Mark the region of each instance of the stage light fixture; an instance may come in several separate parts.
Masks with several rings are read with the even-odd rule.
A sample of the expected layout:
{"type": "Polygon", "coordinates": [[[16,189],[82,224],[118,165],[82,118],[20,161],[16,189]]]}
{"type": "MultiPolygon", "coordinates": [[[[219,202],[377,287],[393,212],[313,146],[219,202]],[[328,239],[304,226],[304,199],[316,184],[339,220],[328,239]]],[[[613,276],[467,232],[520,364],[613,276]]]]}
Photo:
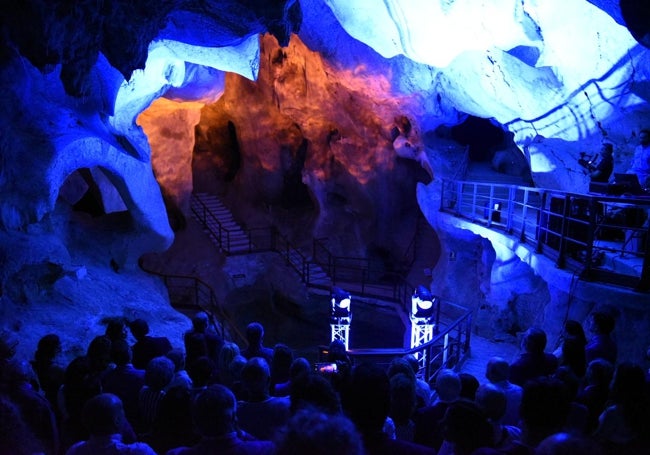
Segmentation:
{"type": "Polygon", "coordinates": [[[412,296],[411,318],[416,319],[429,319],[433,317],[434,311],[434,299],[429,290],[424,286],[420,285],[415,290],[412,296]]]}
{"type": "Polygon", "coordinates": [[[338,287],[333,287],[331,293],[331,317],[336,318],[349,318],[351,315],[351,294],[338,287]]]}

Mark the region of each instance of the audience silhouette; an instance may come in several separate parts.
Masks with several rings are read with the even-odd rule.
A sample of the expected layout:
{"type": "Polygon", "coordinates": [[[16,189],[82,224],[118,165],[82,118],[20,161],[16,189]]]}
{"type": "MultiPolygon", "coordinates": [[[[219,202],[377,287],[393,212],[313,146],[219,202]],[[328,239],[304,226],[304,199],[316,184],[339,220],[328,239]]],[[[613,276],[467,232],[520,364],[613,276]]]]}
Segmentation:
{"type": "MultiPolygon", "coordinates": [[[[354,363],[341,340],[332,341],[323,360],[336,364],[336,373],[303,357],[293,358],[293,348],[277,342],[272,350],[263,346],[264,328],[258,321],[247,325],[248,346],[243,350],[231,340],[207,341],[209,317],[200,313],[194,319],[194,328],[183,335],[185,348],[194,350],[195,359],[186,367],[185,351],[164,342],[144,370],[135,368],[124,317],[109,318],[105,333],[91,339],[84,356],[75,357],[65,368],[57,363],[62,340],[53,332],[42,337],[31,361],[15,358],[17,340],[2,333],[0,346],[0,454],[168,454],[173,455],[219,453],[233,454],[272,453],[418,454],[437,453],[444,455],[545,454],[636,455],[650,454],[649,376],[639,364],[610,362],[618,356],[612,335],[615,319],[606,311],[595,311],[590,318],[591,339],[588,344],[579,321],[566,320],[557,356],[545,353],[546,335],[540,328],[530,327],[523,336],[522,354],[510,364],[503,358],[493,356],[487,363],[484,383],[472,375],[441,368],[428,384],[419,376],[425,369],[413,355],[394,357],[388,364],[354,363]]],[[[148,323],[138,319],[129,325],[134,336],[147,339],[148,323]]]]}
{"type": "Polygon", "coordinates": [[[537,327],[531,327],[525,332],[522,343],[524,351],[510,366],[510,382],[519,386],[523,386],[527,380],[536,378],[542,376],[549,376],[554,373],[558,366],[558,360],[554,355],[544,352],[547,342],[547,337],[545,332],[541,329],[537,327]]]}
{"type": "Polygon", "coordinates": [[[236,399],[232,392],[225,386],[215,383],[199,393],[193,401],[191,409],[194,424],[201,437],[197,444],[190,447],[181,447],[168,451],[166,455],[193,455],[216,454],[254,454],[258,455],[273,454],[275,446],[270,440],[254,440],[237,429],[237,418],[238,412],[236,399]]]}
{"type": "Polygon", "coordinates": [[[125,418],[121,400],[113,394],[103,393],[95,396],[88,400],[83,409],[83,420],[89,432],[88,440],[78,442],[68,449],[65,455],[111,455],[115,454],[136,455],[156,455],[153,449],[145,443],[141,442],[123,443],[120,433],[125,418]]]}
{"type": "Polygon", "coordinates": [[[270,365],[272,364],[273,356],[273,350],[264,346],[263,342],[264,340],[264,327],[258,322],[251,322],[246,329],[246,338],[248,345],[241,353],[245,358],[249,360],[254,357],[262,357],[270,365]]]}
{"type": "Polygon", "coordinates": [[[128,325],[133,336],[137,340],[132,347],[132,362],[134,367],[138,369],[145,369],[149,361],[153,358],[166,355],[172,349],[172,345],[167,337],[154,337],[149,335],[150,328],[147,321],[139,318],[133,321],[128,325]]]}

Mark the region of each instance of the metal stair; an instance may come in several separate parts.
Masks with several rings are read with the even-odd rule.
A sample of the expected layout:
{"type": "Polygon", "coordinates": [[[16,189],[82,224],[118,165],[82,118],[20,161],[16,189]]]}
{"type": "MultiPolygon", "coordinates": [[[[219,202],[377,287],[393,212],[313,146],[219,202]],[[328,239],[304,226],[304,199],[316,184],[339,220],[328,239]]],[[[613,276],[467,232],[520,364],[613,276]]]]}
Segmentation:
{"type": "Polygon", "coordinates": [[[227,254],[238,254],[250,252],[251,248],[251,242],[247,233],[235,220],[231,212],[216,196],[205,193],[193,193],[191,201],[191,206],[192,212],[195,217],[204,227],[204,232],[209,235],[214,244],[227,254]]]}
{"type": "MultiPolygon", "coordinates": [[[[255,253],[262,251],[269,251],[269,249],[255,244],[248,232],[237,223],[229,209],[225,206],[217,196],[206,193],[193,193],[191,201],[191,207],[193,215],[204,226],[204,231],[221,251],[228,255],[255,253]]],[[[307,286],[315,288],[329,290],[332,285],[332,280],[321,266],[305,256],[285,239],[281,238],[274,241],[272,250],[282,255],[290,266],[299,274],[307,286]]]]}

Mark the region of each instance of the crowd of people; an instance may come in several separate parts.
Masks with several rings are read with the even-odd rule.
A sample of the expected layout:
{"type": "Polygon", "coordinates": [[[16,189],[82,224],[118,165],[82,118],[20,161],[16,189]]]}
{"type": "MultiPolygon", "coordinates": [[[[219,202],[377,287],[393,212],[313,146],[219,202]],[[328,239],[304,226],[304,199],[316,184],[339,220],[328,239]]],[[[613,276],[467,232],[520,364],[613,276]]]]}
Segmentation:
{"type": "Polygon", "coordinates": [[[523,336],[521,355],[511,362],[496,356],[488,361],[484,378],[443,368],[429,384],[418,376],[419,362],[412,354],[394,358],[388,365],[352,361],[341,341],[332,341],[324,365],[295,356],[289,345],[280,343],[271,348],[264,345],[264,327],[256,321],[247,325],[245,347],[224,339],[211,329],[206,313],[196,314],[181,346],[173,346],[167,338],[151,336],[146,320],[127,321],[119,318],[108,321],[105,332],[91,340],[86,353],[63,366],[58,363],[62,343],[55,333],[41,337],[32,359],[19,359],[10,338],[0,339],[0,455],[227,454],[453,454],[457,455],[532,454],[650,454],[650,413],[648,405],[648,374],[640,365],[618,361],[617,345],[612,335],[616,318],[607,312],[594,312],[589,319],[589,338],[578,321],[566,321],[560,346],[554,353],[546,352],[546,333],[538,327],[530,327],[523,336]]]}

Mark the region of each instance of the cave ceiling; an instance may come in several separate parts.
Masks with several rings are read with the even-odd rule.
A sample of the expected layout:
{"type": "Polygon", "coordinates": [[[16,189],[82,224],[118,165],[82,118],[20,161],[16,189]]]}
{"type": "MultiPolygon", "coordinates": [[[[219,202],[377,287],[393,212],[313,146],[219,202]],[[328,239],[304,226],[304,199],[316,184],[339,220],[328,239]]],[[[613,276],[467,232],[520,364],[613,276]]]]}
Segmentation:
{"type": "MultiPolygon", "coordinates": [[[[284,76],[282,89],[277,78],[267,81],[283,112],[268,124],[287,132],[277,145],[286,146],[295,157],[303,142],[327,144],[335,136],[339,152],[331,151],[328,159],[347,169],[346,178],[365,185],[372,180],[372,167],[390,171],[396,158],[410,158],[431,176],[446,173],[438,150],[425,146],[424,136],[442,126],[459,124],[469,115],[485,118],[511,133],[538,184],[560,187],[573,177],[566,165],[585,147],[595,147],[605,138],[615,142],[621,167],[629,157],[639,128],[650,124],[650,67],[645,24],[635,2],[567,0],[419,1],[340,0],[226,1],[165,0],[65,1],[32,0],[19,2],[2,1],[0,25],[3,37],[0,49],[3,130],[0,181],[0,223],[4,229],[22,229],[52,211],[64,181],[77,169],[90,168],[111,183],[134,218],[142,243],[140,252],[168,247],[173,237],[152,164],[152,142],[136,119],[155,102],[164,98],[178,102],[197,102],[206,106],[237,102],[227,96],[228,82],[250,92],[265,89],[257,83],[275,69],[284,76]],[[306,73],[292,85],[285,78],[296,75],[281,65],[292,64],[312,52],[316,57],[299,67],[306,73]],[[291,96],[316,98],[322,109],[307,116],[304,104],[291,102],[291,96]],[[364,116],[347,136],[330,125],[347,123],[354,113],[364,116]],[[332,96],[319,98],[311,89],[320,88],[330,95],[336,83],[352,103],[332,96]],[[305,84],[307,70],[332,79],[330,85],[305,84]],[[324,106],[333,100],[339,103],[329,108],[334,118],[324,117],[324,106]],[[400,128],[400,118],[408,118],[409,133],[400,128]],[[372,155],[354,155],[360,149],[373,151],[372,155]]],[[[327,173],[321,161],[306,159],[304,181],[317,197],[328,197],[317,188],[327,173]]],[[[285,158],[259,158],[261,165],[273,166],[285,158]]],[[[374,183],[376,191],[387,191],[384,184],[374,183]]],[[[356,207],[368,202],[359,196],[356,207]]]]}

